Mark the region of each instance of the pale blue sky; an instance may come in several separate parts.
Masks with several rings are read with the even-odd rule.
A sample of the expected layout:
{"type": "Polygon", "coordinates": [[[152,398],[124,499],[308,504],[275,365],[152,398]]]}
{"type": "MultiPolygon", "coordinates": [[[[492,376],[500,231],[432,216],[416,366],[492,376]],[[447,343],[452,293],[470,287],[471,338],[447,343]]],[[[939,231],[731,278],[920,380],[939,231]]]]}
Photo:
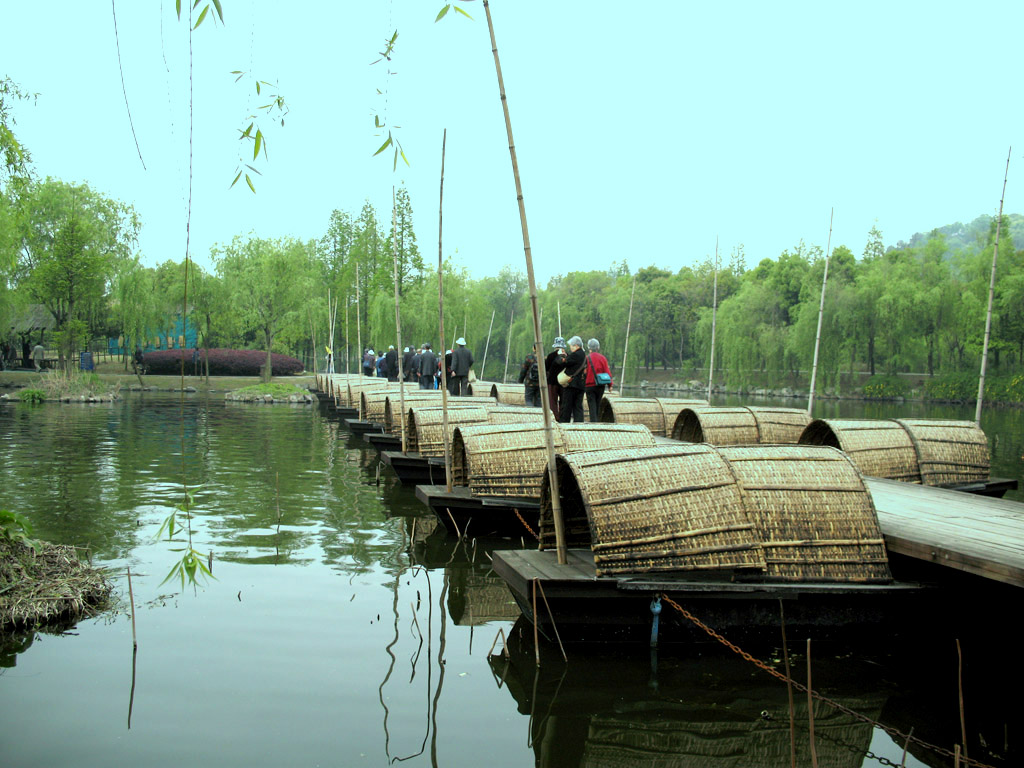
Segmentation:
{"type": "MultiPolygon", "coordinates": [[[[712,254],[717,235],[724,256],[742,242],[749,266],[804,241],[825,246],[831,207],[836,210],[832,241],[860,254],[876,218],[887,245],[937,226],[996,212],[1008,148],[1015,145],[1005,208],[1014,212],[1024,128],[1016,38],[1024,27],[1024,3],[620,3],[493,0],[491,4],[517,147],[538,282],[577,269],[605,269],[615,261],[677,269],[712,254]]],[[[448,128],[443,250],[479,278],[506,266],[526,270],[507,143],[482,2],[463,4],[476,20],[453,16],[434,24],[441,0],[279,3],[266,0],[224,0],[225,26],[205,22],[193,35],[194,129],[192,254],[206,266],[211,245],[251,231],[260,236],[320,237],[334,208],[357,214],[366,198],[389,218],[392,183],[410,189],[420,252],[436,265],[441,135],[448,128]],[[254,196],[244,186],[228,189],[238,158],[237,130],[261,100],[232,82],[236,68],[277,83],[291,110],[284,127],[268,131],[269,159],[254,196]],[[388,90],[386,118],[395,125],[412,166],[392,173],[390,158],[370,157],[378,145],[372,114],[386,114],[375,89],[388,90]],[[369,65],[395,28],[400,33],[389,79],[383,64],[369,65]]],[[[18,136],[32,151],[37,172],[79,182],[135,205],[145,225],[139,247],[150,264],[184,256],[188,166],[188,33],[174,17],[174,2],[117,1],[117,21],[127,95],[147,171],[139,161],[124,104],[109,1],[58,2],[5,4],[0,71],[39,95],[38,104],[16,106],[18,136]]]]}

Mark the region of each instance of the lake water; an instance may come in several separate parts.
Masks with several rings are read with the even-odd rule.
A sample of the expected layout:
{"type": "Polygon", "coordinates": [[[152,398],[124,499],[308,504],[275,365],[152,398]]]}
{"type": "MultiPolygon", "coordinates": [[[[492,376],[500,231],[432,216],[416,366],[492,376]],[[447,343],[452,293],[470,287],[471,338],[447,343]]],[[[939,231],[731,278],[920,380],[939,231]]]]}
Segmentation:
{"type": "MultiPolygon", "coordinates": [[[[411,489],[398,484],[375,452],[313,406],[226,405],[219,396],[144,393],[107,405],[0,405],[0,507],[25,512],[40,537],[89,549],[95,562],[111,568],[122,601],[117,609],[57,634],[34,633],[0,648],[0,766],[32,766],[329,765],[492,766],[727,766],[790,765],[787,688],[752,665],[713,646],[664,648],[654,657],[646,648],[571,648],[568,665],[547,645],[539,670],[510,595],[488,567],[493,548],[530,546],[519,540],[457,542],[437,533],[411,489]],[[193,543],[202,553],[213,552],[214,579],[195,587],[162,581],[178,557],[177,544],[156,538],[160,525],[183,499],[182,477],[194,496],[193,543]],[[139,649],[134,665],[126,572],[131,568],[139,649]],[[510,661],[488,654],[503,635],[514,652],[510,661]]],[[[955,647],[889,648],[823,650],[814,659],[814,686],[855,711],[949,748],[960,739],[955,647]]],[[[993,637],[966,650],[968,743],[973,758],[1004,766],[1021,757],[1020,698],[1013,689],[1023,667],[1004,637],[993,637]]],[[[814,708],[817,757],[822,766],[868,766],[901,761],[904,745],[876,728],[817,703],[814,708]]],[[[987,410],[983,424],[993,448],[993,475],[1019,477],[1024,443],[1024,410],[987,410]]],[[[815,410],[823,416],[973,418],[972,408],[823,401],[815,410]]],[[[810,766],[807,705],[797,696],[797,764],[810,766]]],[[[952,765],[952,761],[913,746],[906,765],[952,765]]]]}

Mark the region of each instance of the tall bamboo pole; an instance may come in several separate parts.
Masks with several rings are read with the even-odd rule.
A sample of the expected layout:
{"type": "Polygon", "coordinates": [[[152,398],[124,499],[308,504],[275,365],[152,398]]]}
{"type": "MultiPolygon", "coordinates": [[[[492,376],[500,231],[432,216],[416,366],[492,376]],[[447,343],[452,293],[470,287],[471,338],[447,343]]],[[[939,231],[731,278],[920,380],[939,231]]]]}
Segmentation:
{"type": "Polygon", "coordinates": [[[361,339],[361,326],[360,309],[359,286],[359,264],[357,260],[356,265],[356,279],[355,283],[356,295],[357,345],[357,353],[358,357],[357,366],[357,371],[361,376],[362,372],[363,349],[361,339]]]}
{"type": "Polygon", "coordinates": [[[991,322],[998,249],[1000,235],[1001,221],[1010,159],[1011,147],[1008,155],[1004,177],[1004,183],[1001,196],[998,215],[988,298],[988,304],[980,375],[975,418],[976,425],[980,427],[980,423],[987,363],[987,357],[990,338],[991,322]]]}
{"type": "Polygon", "coordinates": [[[505,362],[505,366],[502,379],[502,383],[507,383],[507,371],[510,354],[511,337],[514,318],[514,308],[510,315],[510,321],[506,349],[505,362]]]}
{"type": "Polygon", "coordinates": [[[628,342],[630,333],[634,294],[635,294],[636,276],[634,276],[632,286],[626,333],[624,346],[622,370],[620,378],[619,391],[622,393],[625,382],[626,366],[628,350],[628,342]]]}
{"type": "Polygon", "coordinates": [[[558,326],[558,335],[562,337],[562,328],[560,308],[560,299],[556,304],[557,308],[558,326]]]}
{"type": "Polygon", "coordinates": [[[349,304],[350,300],[348,295],[346,295],[345,331],[345,371],[346,375],[350,375],[350,344],[349,321],[349,304]]]}
{"type": "Polygon", "coordinates": [[[492,316],[490,322],[484,353],[483,362],[481,366],[481,376],[485,375],[486,363],[489,347],[489,343],[493,326],[493,322],[496,310],[492,310],[492,316]]]}
{"type": "Polygon", "coordinates": [[[716,238],[714,272],[713,305],[712,335],[711,340],[711,351],[709,367],[708,394],[708,402],[711,403],[715,352],[716,329],[717,313],[717,282],[719,263],[719,245],[717,235],[716,238]]]}
{"type": "MultiPolygon", "coordinates": [[[[535,341],[538,349],[542,349],[540,318],[525,206],[513,136],[507,99],[502,76],[500,62],[488,0],[483,0],[498,83],[500,99],[504,115],[521,225],[531,307],[533,318],[535,341]]],[[[557,562],[564,565],[568,562],[558,480],[556,469],[552,419],[547,387],[541,386],[542,406],[547,457],[547,467],[556,539],[557,562]]],[[[538,355],[540,381],[547,382],[547,376],[544,356],[538,355]]]]}
{"type": "MultiPolygon", "coordinates": [[[[446,142],[446,128],[443,134],[440,180],[439,201],[438,255],[439,324],[439,334],[442,344],[444,340],[443,315],[443,278],[442,239],[443,207],[443,188],[446,142]]],[[[453,491],[451,460],[451,449],[449,439],[447,374],[442,351],[441,372],[442,396],[442,418],[446,487],[448,494],[453,491]]]]}
{"type": "Polygon", "coordinates": [[[829,266],[830,243],[833,226],[834,208],[830,214],[830,229],[827,244],[825,260],[825,266],[820,300],[813,360],[809,399],[807,411],[809,418],[812,414],[816,385],[816,375],[818,363],[821,332],[829,266]]]}
{"type": "Polygon", "coordinates": [[[394,289],[397,346],[398,375],[399,379],[401,438],[401,449],[403,454],[407,452],[407,432],[404,387],[404,380],[401,327],[399,300],[398,265],[397,248],[396,207],[395,189],[393,185],[392,238],[394,289]]]}

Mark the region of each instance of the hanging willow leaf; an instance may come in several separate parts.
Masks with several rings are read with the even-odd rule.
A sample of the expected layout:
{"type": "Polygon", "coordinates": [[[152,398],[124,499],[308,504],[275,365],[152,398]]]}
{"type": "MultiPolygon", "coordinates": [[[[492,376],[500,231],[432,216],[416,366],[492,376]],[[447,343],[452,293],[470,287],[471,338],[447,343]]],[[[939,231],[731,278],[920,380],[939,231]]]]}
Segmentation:
{"type": "Polygon", "coordinates": [[[375,157],[380,154],[392,144],[392,140],[390,132],[388,138],[374,154],[375,157]]]}
{"type": "Polygon", "coordinates": [[[200,14],[193,28],[193,30],[197,29],[199,25],[203,22],[207,14],[209,9],[209,5],[207,5],[200,14]]]}
{"type": "Polygon", "coordinates": [[[403,160],[407,166],[411,166],[407,158],[404,153],[404,150],[400,150],[400,153],[403,160]]]}
{"type": "Polygon", "coordinates": [[[220,0],[212,0],[217,13],[222,23],[223,23],[223,13],[222,6],[220,0]]]}
{"type": "Polygon", "coordinates": [[[240,170],[231,183],[230,188],[234,187],[237,182],[241,176],[242,175],[242,171],[240,170]]]}
{"type": "Polygon", "coordinates": [[[473,21],[473,17],[467,12],[461,8],[457,6],[455,6],[455,10],[463,15],[467,18],[473,21]]]}
{"type": "Polygon", "coordinates": [[[254,143],[254,148],[253,159],[258,158],[259,154],[263,141],[262,133],[258,128],[257,130],[254,143]]]}
{"type": "Polygon", "coordinates": [[[435,23],[440,20],[446,15],[449,10],[451,6],[450,4],[446,4],[438,13],[435,19],[435,23]]]}
{"type": "Polygon", "coordinates": [[[176,0],[176,4],[175,2],[176,8],[177,17],[180,21],[181,11],[181,0],[176,0]]]}
{"type": "Polygon", "coordinates": [[[253,183],[249,175],[245,173],[245,179],[249,187],[254,194],[255,194],[256,191],[253,183]]]}

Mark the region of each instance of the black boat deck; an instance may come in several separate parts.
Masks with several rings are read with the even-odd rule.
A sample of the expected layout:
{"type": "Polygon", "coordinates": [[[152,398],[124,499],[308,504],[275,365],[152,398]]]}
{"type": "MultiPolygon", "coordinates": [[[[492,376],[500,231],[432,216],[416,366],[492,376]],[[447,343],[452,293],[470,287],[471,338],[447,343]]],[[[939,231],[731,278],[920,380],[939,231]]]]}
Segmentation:
{"type": "Polygon", "coordinates": [[[402,483],[415,485],[424,484],[432,486],[439,483],[443,483],[445,479],[445,469],[443,459],[425,457],[416,452],[403,453],[399,450],[381,450],[381,459],[391,467],[402,483]]]}
{"type": "Polygon", "coordinates": [[[380,432],[365,432],[362,437],[364,441],[368,443],[381,452],[388,450],[401,450],[401,436],[380,432]]]}
{"type": "Polygon", "coordinates": [[[450,533],[457,535],[482,536],[492,535],[501,536],[525,536],[532,539],[538,530],[539,504],[532,501],[472,496],[466,486],[455,486],[450,494],[445,485],[418,485],[415,491],[416,497],[428,506],[450,533]]]}

